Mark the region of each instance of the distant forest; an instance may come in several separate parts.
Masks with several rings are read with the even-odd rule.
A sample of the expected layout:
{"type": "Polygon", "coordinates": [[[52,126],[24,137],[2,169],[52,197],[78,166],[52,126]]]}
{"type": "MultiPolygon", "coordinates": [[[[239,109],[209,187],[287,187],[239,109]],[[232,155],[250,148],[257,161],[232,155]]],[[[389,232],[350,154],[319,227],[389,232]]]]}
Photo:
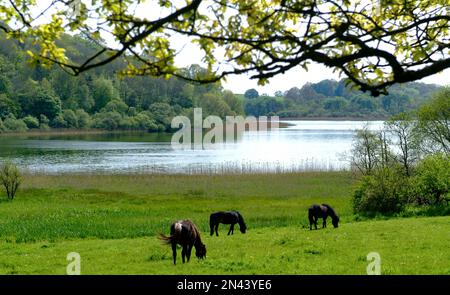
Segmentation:
{"type": "MultiPolygon", "coordinates": [[[[32,44],[28,41],[23,44],[7,39],[0,31],[0,132],[15,131],[25,131],[30,129],[69,128],[83,129],[92,128],[111,130],[125,130],[170,131],[171,119],[177,115],[192,116],[193,107],[203,107],[203,116],[216,115],[223,117],[230,115],[277,115],[283,118],[330,117],[378,118],[382,119],[401,112],[413,110],[426,101],[439,86],[420,83],[411,83],[393,86],[389,90],[389,95],[376,97],[352,89],[343,81],[325,80],[314,84],[308,83],[300,88],[292,88],[285,92],[278,91],[274,96],[261,95],[254,89],[249,89],[243,94],[235,94],[224,89],[220,83],[208,84],[193,84],[176,78],[132,77],[119,77],[117,71],[120,65],[116,62],[92,70],[77,77],[71,76],[58,67],[46,68],[40,65],[30,65],[26,51],[32,44]]],[[[81,61],[83,57],[92,54],[96,49],[96,45],[80,36],[66,36],[62,40],[70,56],[81,61]]],[[[205,70],[196,64],[184,69],[189,76],[195,77],[206,74],[205,70]]]]}

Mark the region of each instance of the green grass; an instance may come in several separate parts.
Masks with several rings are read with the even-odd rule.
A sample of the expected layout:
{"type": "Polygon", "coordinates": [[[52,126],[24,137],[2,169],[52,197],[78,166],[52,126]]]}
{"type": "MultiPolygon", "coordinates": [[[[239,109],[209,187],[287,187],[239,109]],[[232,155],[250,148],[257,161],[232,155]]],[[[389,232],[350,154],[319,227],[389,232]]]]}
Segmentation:
{"type": "Polygon", "coordinates": [[[367,264],[366,255],[374,250],[382,256],[382,271],[386,274],[450,274],[450,252],[448,246],[450,239],[450,217],[416,218],[403,218],[357,222],[351,211],[350,198],[353,181],[349,173],[328,172],[263,175],[188,176],[184,175],[98,175],[26,176],[22,188],[13,202],[0,202],[0,274],[64,274],[67,263],[66,256],[70,251],[81,253],[82,274],[337,274],[364,274],[367,264]],[[170,247],[162,244],[156,237],[159,232],[168,233],[171,221],[185,218],[192,219],[199,227],[208,250],[207,259],[199,262],[195,257],[188,265],[182,265],[179,252],[179,265],[173,267],[170,247]],[[226,236],[226,226],[220,225],[220,237],[209,237],[208,215],[215,210],[239,209],[246,219],[249,231],[243,235],[236,229],[234,236],[226,236]],[[312,204],[326,202],[332,205],[340,215],[342,223],[338,229],[329,228],[310,232],[305,210],[312,204]]]}

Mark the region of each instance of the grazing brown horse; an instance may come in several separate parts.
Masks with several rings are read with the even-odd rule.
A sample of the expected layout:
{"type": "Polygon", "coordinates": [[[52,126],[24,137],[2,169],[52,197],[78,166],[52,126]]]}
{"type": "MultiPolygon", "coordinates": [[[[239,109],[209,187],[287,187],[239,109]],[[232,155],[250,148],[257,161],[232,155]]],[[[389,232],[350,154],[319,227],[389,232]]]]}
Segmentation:
{"type": "Polygon", "coordinates": [[[234,227],[237,222],[239,224],[240,232],[245,233],[246,231],[246,225],[242,216],[238,211],[221,211],[213,213],[210,216],[210,235],[212,236],[215,230],[216,236],[218,236],[218,229],[219,223],[226,224],[230,224],[230,228],[228,232],[228,236],[229,235],[234,233],[234,227]]]}
{"type": "Polygon", "coordinates": [[[308,216],[310,224],[310,230],[312,230],[312,225],[314,224],[316,230],[317,228],[317,222],[318,218],[323,218],[323,228],[327,227],[326,226],[326,220],[329,215],[331,217],[334,228],[338,227],[339,220],[339,216],[337,215],[332,207],[326,204],[319,205],[315,204],[313,204],[308,210],[308,216]]]}
{"type": "Polygon", "coordinates": [[[192,247],[195,247],[195,254],[198,258],[202,259],[206,257],[206,246],[202,243],[199,231],[193,222],[189,220],[183,220],[172,223],[170,230],[170,236],[166,236],[161,233],[159,238],[165,242],[166,244],[170,244],[172,246],[173,256],[173,261],[176,265],[176,250],[177,244],[182,245],[182,262],[185,263],[185,256],[188,263],[191,255],[192,247]]]}

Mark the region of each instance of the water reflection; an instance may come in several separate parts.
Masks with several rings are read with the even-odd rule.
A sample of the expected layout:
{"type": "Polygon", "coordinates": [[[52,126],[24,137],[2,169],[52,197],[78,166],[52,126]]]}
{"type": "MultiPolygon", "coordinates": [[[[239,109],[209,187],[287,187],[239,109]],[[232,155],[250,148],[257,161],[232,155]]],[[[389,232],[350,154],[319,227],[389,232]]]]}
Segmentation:
{"type": "MultiPolygon", "coordinates": [[[[0,137],[0,161],[9,158],[30,172],[35,172],[52,174],[65,173],[114,173],[147,172],[170,173],[221,173],[232,172],[239,173],[314,170],[335,170],[348,168],[348,162],[342,158],[342,154],[349,151],[355,130],[362,128],[365,122],[357,121],[286,121],[290,127],[264,132],[245,132],[241,140],[232,144],[219,144],[210,149],[202,150],[175,150],[170,146],[170,134],[151,134],[145,133],[123,134],[94,134],[78,136],[0,137]]],[[[379,129],[383,121],[373,121],[368,123],[371,129],[379,129]]]]}

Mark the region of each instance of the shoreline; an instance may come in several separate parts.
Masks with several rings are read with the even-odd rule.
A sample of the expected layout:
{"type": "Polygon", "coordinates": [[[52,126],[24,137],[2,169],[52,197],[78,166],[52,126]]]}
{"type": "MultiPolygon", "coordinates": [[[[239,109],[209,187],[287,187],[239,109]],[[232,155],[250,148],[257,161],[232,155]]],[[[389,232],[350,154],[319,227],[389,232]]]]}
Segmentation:
{"type": "Polygon", "coordinates": [[[389,117],[384,117],[386,118],[380,117],[371,117],[367,118],[355,117],[288,117],[284,118],[280,118],[280,121],[384,121],[389,119],[389,117]]]}
{"type": "MultiPolygon", "coordinates": [[[[0,133],[0,137],[5,136],[41,136],[54,135],[58,136],[71,135],[89,135],[112,134],[132,134],[145,133],[154,134],[152,133],[141,130],[115,130],[93,129],[59,129],[41,130],[38,129],[34,130],[29,130],[21,132],[14,131],[12,132],[6,132],[0,133]]],[[[155,132],[153,133],[157,134],[160,132],[155,132]]]]}
{"type": "MultiPolygon", "coordinates": [[[[72,135],[90,135],[113,134],[140,134],[144,133],[151,134],[163,134],[169,132],[150,132],[143,130],[116,130],[94,129],[69,129],[63,128],[59,129],[58,128],[46,130],[34,129],[20,132],[16,131],[8,132],[0,132],[0,137],[17,136],[42,136],[53,135],[57,136],[72,135]]],[[[338,117],[334,118],[328,117],[289,117],[285,118],[279,118],[280,125],[279,128],[284,128],[290,125],[285,121],[383,121],[389,118],[382,118],[372,117],[368,118],[348,117],[338,117]]]]}

